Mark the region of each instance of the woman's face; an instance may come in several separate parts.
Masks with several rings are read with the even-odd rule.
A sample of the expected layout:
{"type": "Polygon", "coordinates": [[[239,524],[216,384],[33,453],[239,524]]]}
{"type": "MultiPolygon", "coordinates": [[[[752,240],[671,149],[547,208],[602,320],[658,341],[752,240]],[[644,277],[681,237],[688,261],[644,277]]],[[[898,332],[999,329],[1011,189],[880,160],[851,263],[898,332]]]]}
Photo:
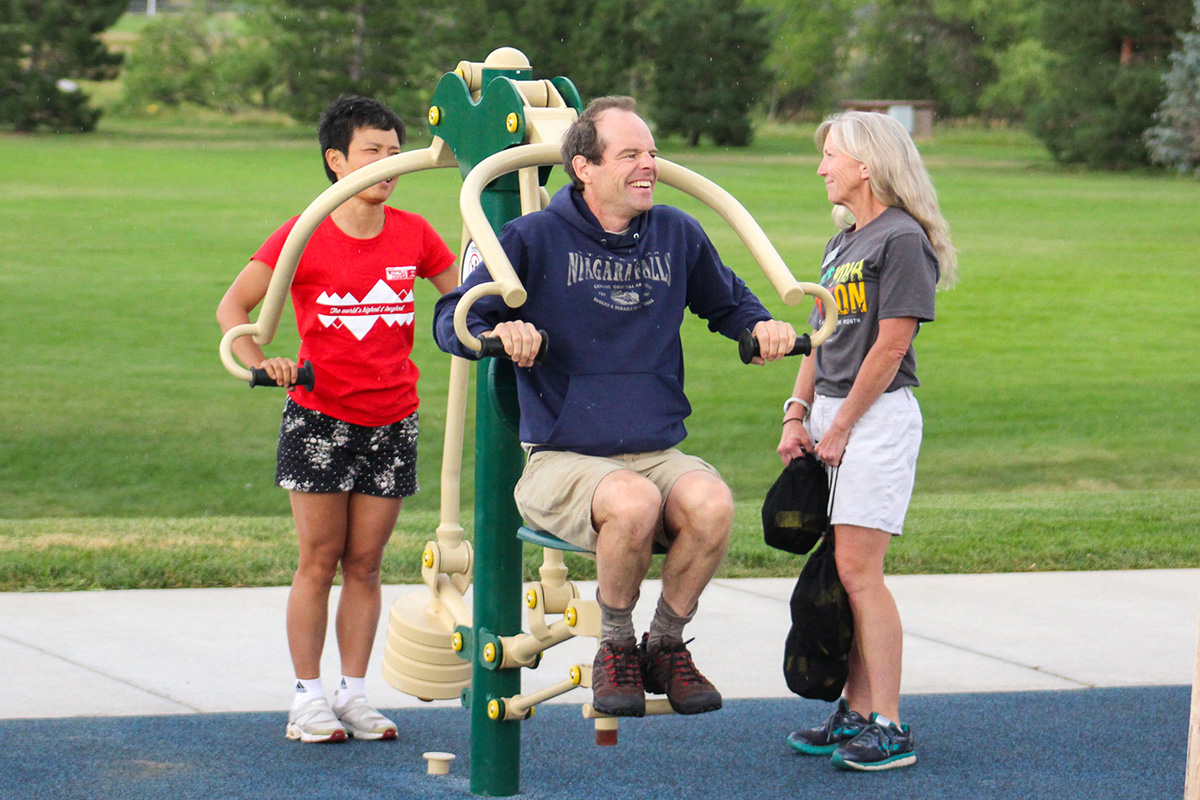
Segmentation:
{"type": "MultiPolygon", "coordinates": [[[[327,151],[327,162],[339,180],[360,168],[401,152],[398,132],[394,130],[383,130],[371,128],[359,128],[354,130],[346,154],[334,149],[327,151]]],[[[382,204],[388,200],[398,180],[394,177],[377,183],[359,193],[357,197],[369,203],[382,204]]]]}
{"type": "Polygon", "coordinates": [[[823,156],[818,169],[818,175],[824,178],[829,201],[835,205],[847,205],[870,191],[866,166],[844,152],[832,131],[825,138],[823,149],[823,156]]]}

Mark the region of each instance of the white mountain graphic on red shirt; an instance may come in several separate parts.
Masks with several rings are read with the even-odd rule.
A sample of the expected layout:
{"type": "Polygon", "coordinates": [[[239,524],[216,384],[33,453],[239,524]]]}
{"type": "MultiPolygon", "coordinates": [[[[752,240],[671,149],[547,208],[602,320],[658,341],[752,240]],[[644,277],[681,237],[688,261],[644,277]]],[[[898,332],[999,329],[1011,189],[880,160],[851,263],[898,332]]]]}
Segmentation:
{"type": "Polygon", "coordinates": [[[379,280],[366,296],[361,300],[356,299],[353,294],[337,295],[324,292],[317,298],[318,310],[318,318],[325,327],[343,327],[350,331],[357,339],[362,340],[381,318],[387,325],[412,325],[414,321],[414,295],[409,289],[398,295],[384,280],[379,280]]]}

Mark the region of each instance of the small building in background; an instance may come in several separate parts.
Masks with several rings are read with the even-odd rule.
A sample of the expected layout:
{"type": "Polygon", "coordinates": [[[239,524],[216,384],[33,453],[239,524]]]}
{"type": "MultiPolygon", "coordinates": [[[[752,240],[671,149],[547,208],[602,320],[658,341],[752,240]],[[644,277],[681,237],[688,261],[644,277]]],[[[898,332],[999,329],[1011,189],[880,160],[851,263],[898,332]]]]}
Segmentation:
{"type": "Polygon", "coordinates": [[[914,139],[927,138],[932,136],[936,102],[931,100],[845,100],[838,103],[839,107],[843,110],[871,111],[885,113],[901,122],[914,139]]]}

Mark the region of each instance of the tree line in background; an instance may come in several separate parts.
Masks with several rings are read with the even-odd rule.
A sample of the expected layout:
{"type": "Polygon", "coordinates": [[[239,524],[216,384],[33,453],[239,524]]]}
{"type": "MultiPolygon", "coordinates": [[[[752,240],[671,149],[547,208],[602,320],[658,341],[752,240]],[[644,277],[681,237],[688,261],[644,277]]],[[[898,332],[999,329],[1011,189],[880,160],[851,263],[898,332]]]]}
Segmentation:
{"type": "Polygon", "coordinates": [[[1153,161],[1185,170],[1200,169],[1200,0],[594,0],[428,0],[411,4],[388,0],[241,0],[235,3],[175,0],[173,9],[145,25],[122,63],[98,38],[129,10],[130,0],[10,0],[0,12],[0,122],[19,130],[91,130],[98,115],[72,79],[103,80],[121,74],[127,107],[188,104],[230,112],[268,108],[313,121],[330,98],[348,91],[377,95],[411,118],[421,118],[436,79],[466,57],[476,61],[498,46],[513,45],[530,55],[537,76],[568,75],[586,98],[615,92],[640,97],[661,135],[677,134],[694,145],[704,136],[723,146],[749,143],[754,116],[817,118],[835,109],[839,99],[933,100],[940,117],[998,119],[1028,125],[1060,162],[1124,168],[1153,161]]]}

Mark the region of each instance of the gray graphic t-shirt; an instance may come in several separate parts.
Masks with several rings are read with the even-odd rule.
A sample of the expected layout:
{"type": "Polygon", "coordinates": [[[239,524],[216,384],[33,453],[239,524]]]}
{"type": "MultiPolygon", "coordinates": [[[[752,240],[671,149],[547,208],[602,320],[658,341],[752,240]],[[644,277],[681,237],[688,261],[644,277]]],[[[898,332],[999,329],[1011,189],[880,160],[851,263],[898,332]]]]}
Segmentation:
{"type": "MultiPolygon", "coordinates": [[[[835,397],[847,396],[866,355],[878,337],[879,319],[913,317],[922,322],[934,320],[935,288],[940,273],[937,257],[921,225],[902,209],[892,207],[861,229],[841,232],[828,243],[821,269],[820,283],[831,292],[837,302],[839,317],[835,331],[826,342],[816,349],[815,389],[817,394],[835,397]]],[[[887,392],[906,386],[918,386],[915,355],[911,344],[887,392]]],[[[815,327],[820,324],[820,316],[815,311],[809,322],[815,327]]]]}

